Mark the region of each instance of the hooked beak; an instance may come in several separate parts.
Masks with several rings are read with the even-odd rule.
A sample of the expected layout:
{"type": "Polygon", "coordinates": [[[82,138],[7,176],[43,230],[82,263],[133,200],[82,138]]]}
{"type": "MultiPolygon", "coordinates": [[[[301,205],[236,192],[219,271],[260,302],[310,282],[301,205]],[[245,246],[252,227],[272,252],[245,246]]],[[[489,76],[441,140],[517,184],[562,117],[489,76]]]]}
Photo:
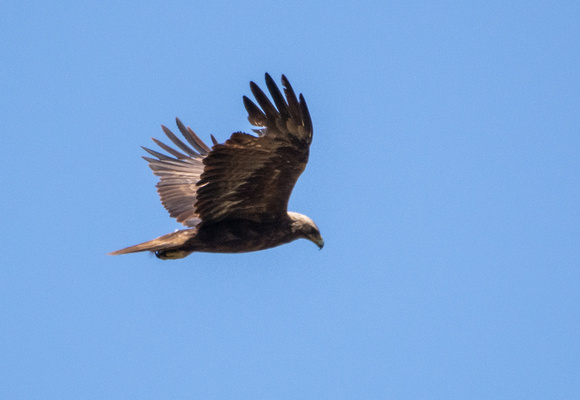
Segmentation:
{"type": "Polygon", "coordinates": [[[321,251],[324,246],[324,241],[322,237],[320,235],[319,237],[310,239],[319,247],[319,251],[320,249],[321,251]]]}

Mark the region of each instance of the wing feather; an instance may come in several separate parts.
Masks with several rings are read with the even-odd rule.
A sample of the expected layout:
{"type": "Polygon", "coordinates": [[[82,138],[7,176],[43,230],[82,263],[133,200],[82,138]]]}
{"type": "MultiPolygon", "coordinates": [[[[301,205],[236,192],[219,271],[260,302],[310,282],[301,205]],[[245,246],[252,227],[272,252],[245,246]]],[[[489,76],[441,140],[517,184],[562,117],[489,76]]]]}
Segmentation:
{"type": "MultiPolygon", "coordinates": [[[[255,105],[250,99],[245,96],[243,96],[244,105],[248,113],[248,119],[251,124],[255,126],[266,126],[267,122],[267,118],[260,108],[255,105]]],[[[254,131],[260,135],[264,134],[261,130],[254,129],[254,131]]]]}
{"type": "Polygon", "coordinates": [[[204,169],[202,160],[211,150],[191,129],[184,126],[179,119],[176,118],[177,126],[188,144],[185,143],[166,127],[162,126],[164,133],[183,153],[156,139],[152,139],[157,145],[174,157],[143,147],[145,151],[155,158],[149,157],[143,157],[148,163],[154,174],[160,178],[156,186],[163,205],[171,216],[184,225],[190,227],[196,226],[201,220],[195,208],[195,203],[197,199],[197,184],[204,169]]]}
{"type": "Polygon", "coordinates": [[[244,95],[243,100],[251,124],[260,129],[254,129],[258,137],[239,132],[235,133],[223,144],[214,145],[212,151],[203,159],[204,171],[198,184],[197,200],[195,207],[203,222],[213,222],[229,218],[242,218],[259,221],[275,219],[286,213],[289,197],[298,178],[305,168],[309,154],[309,148],[312,138],[312,125],[309,112],[302,94],[298,100],[286,77],[282,76],[285,98],[271,77],[266,73],[266,84],[274,103],[265,94],[253,81],[249,85],[258,105],[244,95]]]}
{"type": "MultiPolygon", "coordinates": [[[[190,148],[178,138],[177,137],[176,135],[172,133],[169,129],[162,125],[162,128],[167,137],[178,147],[188,155],[188,156],[192,157],[196,157],[199,155],[194,150],[190,148]]],[[[177,118],[176,121],[180,121],[177,118]]],[[[179,122],[178,125],[179,127],[179,122]]]]}
{"type": "Polygon", "coordinates": [[[211,149],[196,135],[192,129],[188,127],[186,128],[180,120],[176,117],[176,122],[180,131],[193,148],[198,151],[202,155],[206,155],[211,149]]]}
{"type": "Polygon", "coordinates": [[[179,152],[171,147],[158,140],[154,138],[151,139],[160,147],[178,159],[186,159],[191,156],[188,156],[179,152]]]}
{"type": "Polygon", "coordinates": [[[251,90],[259,105],[268,119],[273,119],[280,116],[277,109],[274,107],[264,92],[260,89],[258,85],[253,82],[250,82],[250,86],[251,90]]]}
{"type": "Polygon", "coordinates": [[[287,120],[291,119],[291,114],[285,99],[278,87],[274,81],[269,74],[266,74],[266,83],[269,91],[280,115],[282,120],[287,120]]]}
{"type": "Polygon", "coordinates": [[[157,188],[162,203],[171,215],[186,226],[193,227],[202,222],[212,223],[228,218],[243,218],[258,221],[272,220],[286,214],[288,201],[296,181],[305,168],[309,154],[309,148],[312,138],[312,124],[307,105],[302,94],[298,99],[286,77],[282,74],[283,94],[270,76],[266,74],[266,84],[272,100],[252,81],[250,87],[257,103],[244,96],[243,102],[248,114],[248,121],[258,129],[252,129],[259,137],[240,132],[233,133],[225,143],[221,144],[211,135],[213,145],[211,149],[188,127],[176,118],[176,124],[185,141],[179,139],[168,127],[162,126],[162,130],[176,148],[170,146],[156,139],[152,140],[169,155],[151,149],[143,148],[151,157],[143,157],[148,163],[154,174],[160,178],[157,188]]]}
{"type": "Polygon", "coordinates": [[[299,102],[291,85],[285,75],[282,75],[282,81],[286,97],[291,115],[300,115],[300,107],[299,102]]]}

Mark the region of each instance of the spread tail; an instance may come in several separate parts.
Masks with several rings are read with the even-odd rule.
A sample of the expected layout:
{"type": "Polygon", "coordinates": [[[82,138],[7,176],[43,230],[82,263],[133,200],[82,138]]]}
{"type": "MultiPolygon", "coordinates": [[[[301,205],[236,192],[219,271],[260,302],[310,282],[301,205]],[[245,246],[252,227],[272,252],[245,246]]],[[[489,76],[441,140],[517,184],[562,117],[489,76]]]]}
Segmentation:
{"type": "Polygon", "coordinates": [[[196,235],[197,231],[196,229],[186,229],[167,234],[152,240],[139,244],[109,253],[107,255],[118,255],[149,251],[154,252],[157,257],[161,259],[177,259],[186,257],[194,251],[181,248],[185,243],[196,235]]]}

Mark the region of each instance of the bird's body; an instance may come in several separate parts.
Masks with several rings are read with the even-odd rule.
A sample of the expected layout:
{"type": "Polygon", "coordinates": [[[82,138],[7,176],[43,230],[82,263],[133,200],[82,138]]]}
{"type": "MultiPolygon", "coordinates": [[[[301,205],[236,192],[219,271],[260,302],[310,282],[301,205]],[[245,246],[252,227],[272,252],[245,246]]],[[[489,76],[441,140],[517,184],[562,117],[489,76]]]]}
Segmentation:
{"type": "Polygon", "coordinates": [[[312,124],[304,98],[297,99],[287,79],[282,75],[285,99],[270,76],[266,73],[266,82],[275,106],[252,81],[250,87],[261,109],[245,96],[244,101],[251,124],[263,128],[254,130],[259,136],[236,132],[224,144],[218,144],[212,136],[214,146],[210,149],[191,129],[185,127],[177,118],[177,125],[189,145],[180,140],[166,127],[161,128],[181,152],[153,138],[170,156],[145,148],[154,158],[144,157],[160,180],[157,186],[162,203],[172,216],[190,228],[165,235],[147,242],[110,253],[116,255],[152,250],[161,259],[180,259],[194,252],[236,253],[256,251],[278,246],[300,238],[309,239],[322,248],[324,242],[317,227],[311,219],[304,215],[287,211],[288,200],[296,181],[307,164],[312,134],[312,124]]]}

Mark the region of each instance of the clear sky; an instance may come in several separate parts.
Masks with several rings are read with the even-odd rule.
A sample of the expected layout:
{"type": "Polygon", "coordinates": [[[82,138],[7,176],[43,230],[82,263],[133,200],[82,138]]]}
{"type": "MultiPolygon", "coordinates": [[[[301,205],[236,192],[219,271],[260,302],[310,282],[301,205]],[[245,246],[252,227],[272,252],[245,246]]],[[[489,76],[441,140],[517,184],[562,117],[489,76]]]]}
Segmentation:
{"type": "Polygon", "coordinates": [[[1,222],[0,305],[0,399],[10,399],[572,399],[580,393],[580,4],[576,1],[332,1],[277,2],[273,1],[51,2],[4,0],[0,17],[1,222]],[[207,141],[212,133],[222,142],[234,131],[251,129],[242,102],[251,79],[264,87],[265,71],[278,80],[283,72],[308,101],[315,129],[309,164],[292,194],[290,209],[310,216],[318,224],[327,244],[323,250],[304,240],[263,252],[236,255],[196,254],[179,261],[162,261],[144,254],[111,257],[104,254],[181,228],[161,206],[140,145],[154,146],[149,137],[162,138],[161,123],[175,130],[176,115],[207,141]]]}

